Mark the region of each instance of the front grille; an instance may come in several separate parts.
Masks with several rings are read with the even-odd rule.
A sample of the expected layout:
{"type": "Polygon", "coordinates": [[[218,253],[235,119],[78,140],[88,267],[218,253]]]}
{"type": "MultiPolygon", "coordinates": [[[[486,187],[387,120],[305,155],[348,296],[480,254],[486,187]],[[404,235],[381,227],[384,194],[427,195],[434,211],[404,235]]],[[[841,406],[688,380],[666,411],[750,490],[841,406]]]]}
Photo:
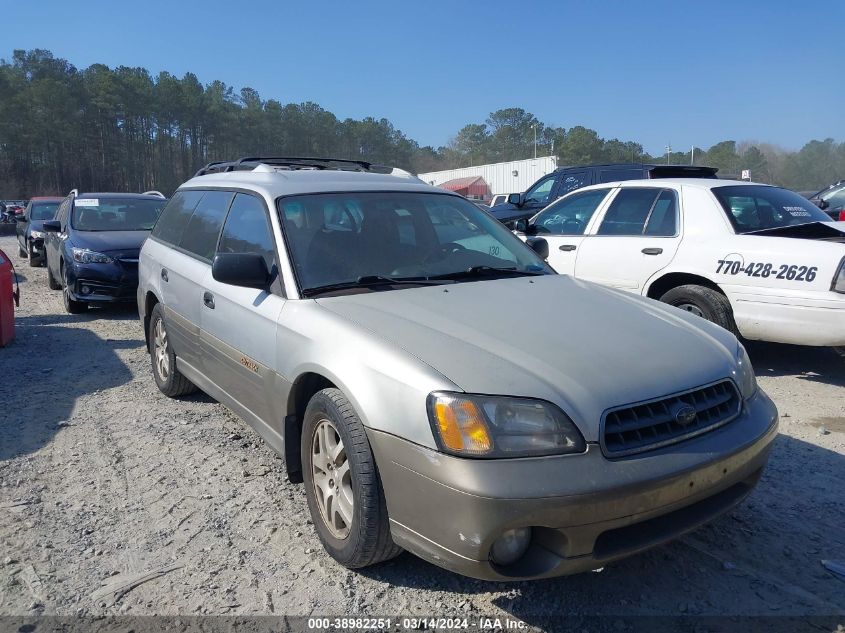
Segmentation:
{"type": "Polygon", "coordinates": [[[686,392],[610,410],[604,415],[601,438],[602,450],[608,457],[618,457],[650,450],[705,433],[731,421],[740,413],[741,399],[734,383],[728,379],[720,382],[686,392]],[[690,420],[689,406],[695,410],[695,417],[690,420]]]}

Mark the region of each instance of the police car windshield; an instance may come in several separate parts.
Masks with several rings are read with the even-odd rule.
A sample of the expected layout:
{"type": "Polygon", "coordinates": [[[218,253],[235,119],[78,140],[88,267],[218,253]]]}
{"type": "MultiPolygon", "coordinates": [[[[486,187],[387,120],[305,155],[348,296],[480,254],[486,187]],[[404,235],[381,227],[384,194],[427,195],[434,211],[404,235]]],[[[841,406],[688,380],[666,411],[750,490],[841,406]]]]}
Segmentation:
{"type": "Polygon", "coordinates": [[[74,229],[81,231],[132,231],[151,230],[167,200],[163,199],[117,198],[98,199],[90,198],[78,198],[74,202],[71,224],[74,229]]]}
{"type": "Polygon", "coordinates": [[[339,285],[366,286],[368,279],[393,280],[406,284],[436,280],[468,280],[484,277],[542,274],[550,271],[542,259],[500,223],[466,199],[454,195],[416,192],[350,192],[293,196],[278,199],[278,206],[290,255],[302,290],[308,296],[317,290],[339,285]]]}
{"type": "Polygon", "coordinates": [[[781,188],[758,185],[737,185],[712,188],[712,191],[723,208],[737,233],[741,234],[814,222],[830,222],[831,218],[807,199],[793,192],[781,188]]]}

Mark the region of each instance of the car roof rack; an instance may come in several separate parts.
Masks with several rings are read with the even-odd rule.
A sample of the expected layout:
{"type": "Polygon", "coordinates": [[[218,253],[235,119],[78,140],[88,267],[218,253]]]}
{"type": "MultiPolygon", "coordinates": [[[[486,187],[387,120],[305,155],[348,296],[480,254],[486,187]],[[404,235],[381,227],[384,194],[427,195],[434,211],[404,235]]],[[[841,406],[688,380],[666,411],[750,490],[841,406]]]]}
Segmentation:
{"type": "Polygon", "coordinates": [[[162,193],[156,190],[149,190],[151,191],[146,191],[141,195],[152,195],[161,198],[167,198],[162,193]]]}
{"type": "Polygon", "coordinates": [[[232,161],[215,161],[209,163],[195,173],[195,177],[210,174],[252,170],[262,165],[278,169],[291,170],[301,170],[305,169],[318,170],[330,170],[387,173],[391,173],[393,168],[374,164],[364,161],[326,157],[292,157],[270,156],[248,156],[232,161]]]}
{"type": "Polygon", "coordinates": [[[77,197],[79,196],[79,190],[75,188],[69,192],[68,196],[72,196],[77,197]]]}

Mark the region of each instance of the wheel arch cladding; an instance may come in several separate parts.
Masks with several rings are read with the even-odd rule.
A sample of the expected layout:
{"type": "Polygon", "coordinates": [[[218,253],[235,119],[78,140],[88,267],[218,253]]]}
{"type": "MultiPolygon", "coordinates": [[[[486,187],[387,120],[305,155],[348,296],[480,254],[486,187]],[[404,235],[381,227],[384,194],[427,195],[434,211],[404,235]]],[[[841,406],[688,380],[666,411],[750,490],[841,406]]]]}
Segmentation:
{"type": "Polygon", "coordinates": [[[307,372],[302,374],[294,381],[288,398],[287,413],[284,422],[284,456],[289,481],[293,483],[303,483],[303,477],[300,450],[303,417],[309,402],[314,395],[325,388],[338,388],[331,380],[316,372],[307,372]]]}
{"type": "Polygon", "coordinates": [[[145,296],[144,303],[144,316],[143,325],[145,340],[145,344],[148,352],[150,349],[150,334],[149,330],[151,314],[155,306],[160,302],[157,296],[152,291],[148,291],[145,296]]]}

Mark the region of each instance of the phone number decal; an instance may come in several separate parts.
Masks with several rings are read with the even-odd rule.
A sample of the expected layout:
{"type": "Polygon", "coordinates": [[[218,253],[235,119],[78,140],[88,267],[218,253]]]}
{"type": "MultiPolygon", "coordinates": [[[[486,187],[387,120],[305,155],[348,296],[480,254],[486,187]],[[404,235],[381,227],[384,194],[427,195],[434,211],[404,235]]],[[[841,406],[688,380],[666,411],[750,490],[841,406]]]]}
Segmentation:
{"type": "Polygon", "coordinates": [[[774,278],[790,280],[811,282],[816,279],[818,268],[814,266],[810,267],[797,265],[763,263],[759,262],[752,262],[745,265],[740,261],[734,260],[717,260],[717,266],[716,273],[735,275],[744,274],[750,277],[774,278]]]}

